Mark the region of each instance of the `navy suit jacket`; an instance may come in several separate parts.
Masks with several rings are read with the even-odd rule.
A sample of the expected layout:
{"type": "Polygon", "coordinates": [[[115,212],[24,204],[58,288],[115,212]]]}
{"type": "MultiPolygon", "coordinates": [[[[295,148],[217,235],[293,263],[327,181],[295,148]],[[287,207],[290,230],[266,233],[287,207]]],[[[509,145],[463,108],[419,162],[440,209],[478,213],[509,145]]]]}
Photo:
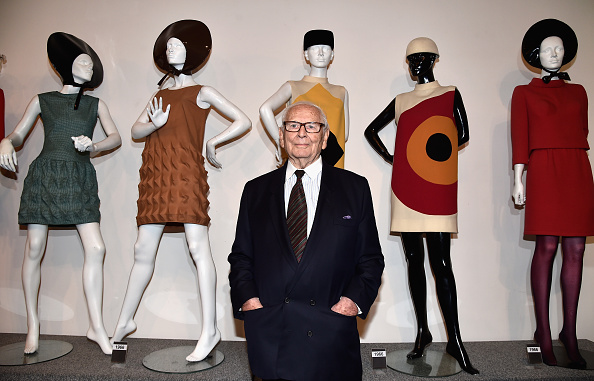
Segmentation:
{"type": "Polygon", "coordinates": [[[297,262],[290,244],[285,214],[284,187],[286,166],[259,177],[247,183],[242,196],[234,244],[228,259],[231,265],[230,275],[231,297],[234,316],[244,321],[250,366],[254,374],[265,379],[281,378],[299,381],[326,380],[360,380],[362,376],[359,336],[355,317],[349,317],[331,311],[331,307],[343,296],[351,298],[361,309],[360,317],[365,318],[377,295],[384,263],[378,236],[369,187],[366,179],[351,172],[324,164],[315,218],[302,259],[297,262]],[[240,310],[244,302],[257,296],[265,308],[244,312],[240,310]]]}

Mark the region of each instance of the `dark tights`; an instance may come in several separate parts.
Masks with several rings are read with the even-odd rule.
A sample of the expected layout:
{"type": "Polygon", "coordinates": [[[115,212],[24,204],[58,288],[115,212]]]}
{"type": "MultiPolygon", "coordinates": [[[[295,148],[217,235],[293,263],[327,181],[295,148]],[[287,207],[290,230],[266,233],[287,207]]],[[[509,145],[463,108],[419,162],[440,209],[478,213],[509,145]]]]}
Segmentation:
{"type": "MultiPolygon", "coordinates": [[[[450,233],[443,233],[431,232],[426,234],[427,247],[430,264],[435,278],[437,295],[445,323],[448,336],[447,352],[454,357],[465,371],[472,374],[480,373],[471,364],[462,342],[459,329],[455,280],[451,265],[450,254],[450,233]]],[[[401,233],[405,254],[408,266],[408,279],[417,322],[418,331],[414,349],[406,357],[415,358],[422,356],[425,348],[433,340],[427,323],[426,286],[426,281],[424,263],[423,233],[408,233],[401,233]]]]}
{"type": "MultiPolygon", "coordinates": [[[[563,237],[561,241],[562,253],[562,266],[560,278],[562,291],[564,320],[562,330],[559,336],[565,347],[570,361],[579,367],[585,365],[585,361],[580,354],[577,343],[576,328],[577,310],[581,285],[585,244],[585,237],[563,237]]],[[[546,236],[538,235],[536,239],[536,245],[531,267],[531,282],[537,327],[534,336],[535,340],[540,344],[543,361],[549,365],[556,365],[557,361],[553,352],[549,318],[549,304],[552,276],[552,268],[559,240],[559,236],[546,236]]]]}

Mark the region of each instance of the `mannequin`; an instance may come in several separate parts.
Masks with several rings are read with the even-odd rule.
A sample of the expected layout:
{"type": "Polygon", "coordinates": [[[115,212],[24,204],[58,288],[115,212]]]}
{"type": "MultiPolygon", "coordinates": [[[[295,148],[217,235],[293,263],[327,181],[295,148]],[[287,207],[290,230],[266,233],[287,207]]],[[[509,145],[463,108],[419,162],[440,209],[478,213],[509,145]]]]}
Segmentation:
{"type": "Polygon", "coordinates": [[[427,322],[426,287],[422,235],[426,236],[428,255],[435,279],[438,298],[448,333],[447,353],[453,356],[464,370],[471,374],[479,373],[471,364],[461,339],[458,321],[456,287],[450,259],[450,247],[451,233],[457,233],[457,148],[468,141],[468,124],[465,110],[460,93],[454,86],[442,86],[434,79],[433,66],[439,55],[436,44],[430,39],[421,37],[409,42],[406,54],[411,75],[418,80],[413,92],[398,95],[388,106],[366,129],[365,137],[377,153],[388,162],[393,164],[392,191],[392,216],[391,231],[400,232],[407,262],[409,285],[416,316],[418,330],[414,348],[406,357],[413,359],[423,356],[425,347],[433,341],[427,322]],[[378,134],[392,119],[398,125],[394,157],[389,153],[378,134]]]}
{"type": "Polygon", "coordinates": [[[251,127],[251,122],[245,114],[212,87],[198,85],[192,77],[192,72],[204,63],[210,51],[211,43],[210,33],[205,24],[195,20],[182,20],[169,25],[161,34],[155,44],[154,56],[156,64],[169,75],[173,75],[174,85],[153,95],[146,108],[132,127],[132,138],[137,139],[146,138],[140,177],[137,222],[139,226],[135,249],[135,258],[122,308],[112,341],[119,341],[137,329],[133,319],[143,294],[153,273],[158,246],[166,223],[170,222],[183,223],[190,253],[197,269],[202,315],[202,331],[195,349],[186,359],[190,361],[202,361],[220,340],[221,335],[216,323],[216,271],[211,254],[208,233],[209,218],[206,212],[208,208],[206,174],[201,153],[205,119],[210,108],[214,107],[222,115],[233,121],[229,127],[206,143],[206,154],[210,163],[217,168],[222,167],[215,154],[216,146],[240,136],[251,127]],[[163,201],[160,194],[168,194],[165,198],[174,200],[163,201]],[[192,110],[187,110],[190,103],[195,103],[192,110]],[[156,183],[160,186],[156,189],[151,185],[156,183]],[[190,199],[184,204],[183,197],[190,199]],[[169,153],[165,151],[168,147],[172,147],[169,153]],[[167,103],[168,99],[176,103],[167,103]]]}
{"type": "Polygon", "coordinates": [[[0,142],[0,167],[15,172],[17,168],[17,156],[14,148],[22,145],[27,135],[41,114],[44,124],[45,138],[43,150],[36,160],[31,163],[24,185],[19,212],[19,223],[28,225],[22,273],[22,279],[26,305],[28,330],[24,352],[29,354],[37,351],[39,344],[39,319],[37,306],[40,283],[40,266],[46,245],[49,225],[76,225],[84,250],[83,285],[90,321],[87,337],[98,344],[105,354],[111,354],[111,346],[103,324],[102,311],[104,245],[99,226],[99,202],[95,172],[89,158],[89,153],[113,149],[121,144],[120,136],[104,102],[96,98],[82,95],[83,89],[97,87],[104,77],[101,63],[95,52],[83,41],[71,35],[59,32],[51,35],[48,40],[48,54],[51,64],[61,77],[63,87],[60,91],[36,95],[30,102],[22,118],[13,132],[0,142]],[[93,143],[91,137],[98,118],[106,135],[104,140],[93,143]],[[68,134],[80,134],[69,138],[68,134]]]}
{"type": "Polygon", "coordinates": [[[540,78],[534,78],[529,84],[516,87],[512,99],[511,121],[514,173],[514,183],[512,196],[516,205],[525,207],[525,235],[536,235],[536,245],[531,266],[531,281],[536,319],[536,330],[533,338],[540,344],[543,361],[548,365],[558,365],[553,351],[549,319],[549,304],[553,264],[560,238],[563,253],[561,275],[564,322],[559,338],[566,348],[571,367],[584,368],[587,364],[579,352],[576,333],[577,311],[581,284],[586,236],[594,235],[594,184],[588,156],[587,96],[583,86],[564,82],[570,78],[561,68],[575,57],[577,50],[577,39],[574,32],[567,24],[555,19],[546,19],[536,23],[527,31],[522,44],[522,52],[527,64],[541,70],[540,78]],[[526,191],[522,180],[523,170],[527,168],[526,191]],[[567,189],[571,189],[571,198],[567,199],[567,189]],[[548,108],[541,107],[546,101],[548,108]]]}
{"type": "Polygon", "coordinates": [[[294,103],[298,101],[309,101],[321,107],[327,115],[330,128],[330,135],[327,147],[322,152],[322,157],[328,164],[344,168],[344,159],[345,143],[348,139],[349,127],[348,93],[343,86],[329,84],[327,76],[328,67],[334,58],[334,37],[332,32],[327,30],[309,30],[304,37],[304,58],[310,65],[310,73],[299,81],[288,81],[260,107],[260,114],[263,124],[276,145],[276,158],[278,163],[282,162],[281,148],[279,144],[279,125],[275,117],[275,111],[284,105],[294,103]]]}

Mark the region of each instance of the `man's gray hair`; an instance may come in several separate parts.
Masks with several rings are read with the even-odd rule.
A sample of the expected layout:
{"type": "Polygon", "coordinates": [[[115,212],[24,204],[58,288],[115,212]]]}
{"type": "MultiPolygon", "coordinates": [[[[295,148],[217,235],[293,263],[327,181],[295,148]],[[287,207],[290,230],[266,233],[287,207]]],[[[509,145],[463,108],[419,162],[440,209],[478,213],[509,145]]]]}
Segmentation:
{"type": "Polygon", "coordinates": [[[295,107],[302,106],[308,106],[317,109],[322,121],[320,122],[324,124],[323,131],[326,132],[329,128],[326,115],[322,109],[314,103],[306,101],[300,101],[292,104],[288,106],[282,111],[281,116],[281,120],[283,123],[288,120],[286,119],[289,111],[295,107]]]}

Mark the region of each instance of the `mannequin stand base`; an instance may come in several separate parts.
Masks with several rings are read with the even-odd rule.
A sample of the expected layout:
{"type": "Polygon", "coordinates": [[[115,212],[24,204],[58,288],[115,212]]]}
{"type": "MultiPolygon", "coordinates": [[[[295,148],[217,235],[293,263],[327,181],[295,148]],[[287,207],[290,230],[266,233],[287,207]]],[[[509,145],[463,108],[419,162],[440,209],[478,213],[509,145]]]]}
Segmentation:
{"type": "Polygon", "coordinates": [[[401,373],[408,374],[420,377],[447,377],[458,373],[462,370],[458,363],[453,357],[446,353],[427,349],[422,357],[414,359],[408,359],[407,355],[410,349],[393,351],[387,354],[387,365],[388,367],[401,373]]]}
{"type": "Polygon", "coordinates": [[[215,349],[203,360],[198,362],[190,362],[185,359],[196,348],[193,346],[180,346],[165,349],[153,352],[145,357],[142,362],[145,367],[156,372],[167,373],[192,373],[210,369],[222,363],[225,357],[221,352],[215,349]]]}
{"type": "Polygon", "coordinates": [[[71,352],[73,348],[72,344],[63,341],[51,340],[40,340],[38,350],[31,354],[24,354],[25,342],[16,343],[0,347],[0,366],[7,366],[30,365],[57,359],[71,352]]]}
{"type": "Polygon", "coordinates": [[[559,367],[577,369],[594,370],[594,352],[586,350],[580,349],[580,353],[586,361],[586,368],[576,368],[571,362],[567,356],[566,349],[562,346],[553,346],[553,351],[557,360],[557,366],[559,367]]]}

